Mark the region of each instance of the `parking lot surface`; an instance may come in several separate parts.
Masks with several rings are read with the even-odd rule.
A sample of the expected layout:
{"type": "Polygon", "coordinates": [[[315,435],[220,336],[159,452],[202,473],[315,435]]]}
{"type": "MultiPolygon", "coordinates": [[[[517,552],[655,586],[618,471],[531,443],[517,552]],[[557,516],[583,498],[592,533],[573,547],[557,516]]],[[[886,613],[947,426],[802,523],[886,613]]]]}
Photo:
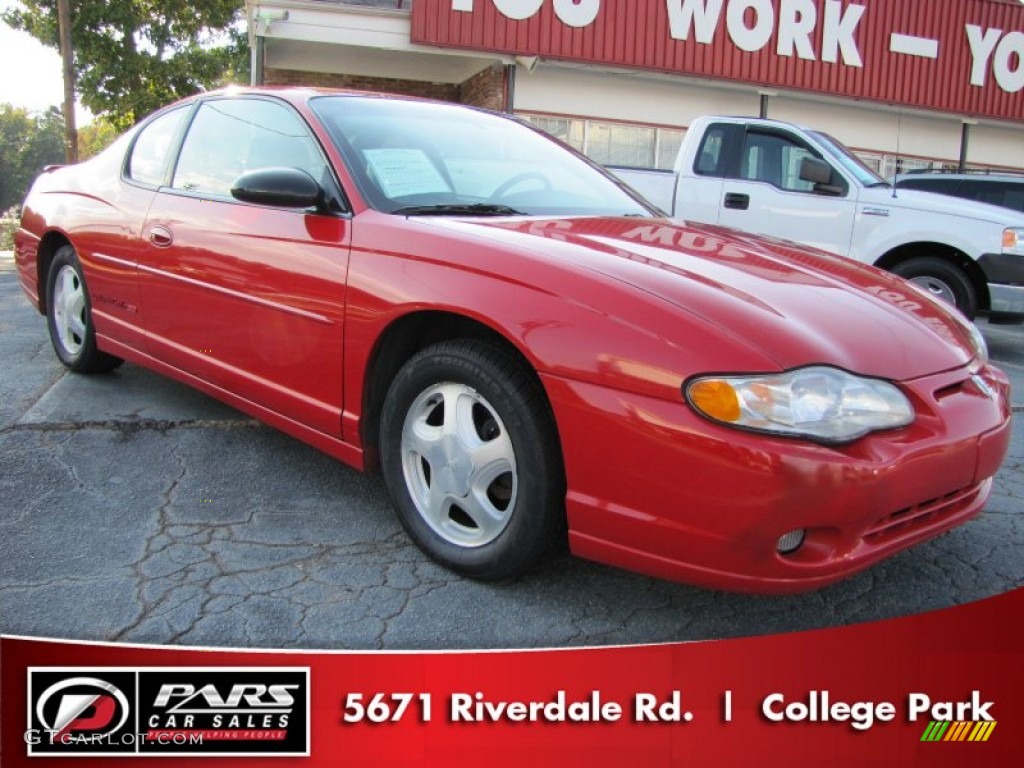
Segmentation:
{"type": "MultiPolygon", "coordinates": [[[[184,387],[130,364],[109,375],[86,377],[66,373],[52,353],[44,319],[32,310],[17,284],[9,254],[0,254],[0,633],[142,643],[268,648],[433,649],[544,647],[696,640],[783,632],[887,618],[975,600],[1024,585],[1024,431],[1016,422],[1011,450],[986,511],[971,523],[833,587],[800,596],[768,597],[714,592],[639,576],[561,555],[523,580],[486,586],[454,575],[430,562],[406,537],[390,507],[379,478],[361,475],[307,446],[184,387]]],[[[983,327],[994,356],[1015,381],[1014,408],[1024,410],[1024,327],[983,327]]]]}

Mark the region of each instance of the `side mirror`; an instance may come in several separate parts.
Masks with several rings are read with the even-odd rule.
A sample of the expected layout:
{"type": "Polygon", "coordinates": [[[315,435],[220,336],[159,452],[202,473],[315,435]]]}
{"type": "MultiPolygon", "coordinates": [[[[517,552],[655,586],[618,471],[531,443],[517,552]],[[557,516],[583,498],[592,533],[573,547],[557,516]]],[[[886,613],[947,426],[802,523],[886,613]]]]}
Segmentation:
{"type": "Polygon", "coordinates": [[[814,184],[829,184],[832,176],[832,168],[824,161],[816,158],[804,157],[801,162],[799,178],[804,181],[810,182],[814,184]]]}
{"type": "Polygon", "coordinates": [[[231,188],[231,195],[240,201],[276,207],[297,208],[323,207],[325,195],[321,185],[305,171],[291,167],[271,167],[253,170],[243,174],[234,181],[231,188]]]}
{"type": "Polygon", "coordinates": [[[820,195],[835,196],[843,195],[844,191],[842,187],[832,184],[833,170],[829,164],[822,160],[810,157],[804,157],[801,162],[799,178],[813,184],[813,192],[820,195]]]}

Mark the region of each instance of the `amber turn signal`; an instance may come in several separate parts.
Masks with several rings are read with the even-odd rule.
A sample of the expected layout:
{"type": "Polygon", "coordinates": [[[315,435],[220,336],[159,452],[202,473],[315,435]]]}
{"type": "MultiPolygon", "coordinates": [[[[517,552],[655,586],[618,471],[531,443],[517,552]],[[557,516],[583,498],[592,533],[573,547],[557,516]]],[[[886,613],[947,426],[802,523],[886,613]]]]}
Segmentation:
{"type": "Polygon", "coordinates": [[[722,380],[710,379],[704,379],[695,382],[690,386],[688,394],[691,401],[698,409],[711,418],[725,422],[734,422],[740,419],[741,413],[739,401],[735,390],[730,383],[722,380]]]}

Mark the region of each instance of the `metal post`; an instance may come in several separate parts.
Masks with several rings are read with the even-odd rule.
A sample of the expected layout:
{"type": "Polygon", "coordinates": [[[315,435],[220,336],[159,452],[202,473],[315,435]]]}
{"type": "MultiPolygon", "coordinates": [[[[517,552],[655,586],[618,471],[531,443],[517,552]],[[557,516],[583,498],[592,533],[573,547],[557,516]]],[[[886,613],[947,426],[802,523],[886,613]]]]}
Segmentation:
{"type": "Polygon", "coordinates": [[[758,89],[759,98],[759,116],[762,120],[768,117],[768,110],[769,100],[773,97],[778,96],[778,91],[767,89],[758,89]]]}
{"type": "Polygon", "coordinates": [[[958,171],[962,173],[965,171],[967,162],[969,146],[970,132],[971,123],[964,121],[962,125],[962,131],[958,171]]]}
{"type": "Polygon", "coordinates": [[[251,73],[251,85],[256,86],[264,85],[265,40],[265,37],[260,34],[259,23],[257,27],[252,54],[251,73]]]}
{"type": "Polygon", "coordinates": [[[503,109],[506,113],[510,114],[514,113],[515,92],[517,69],[516,65],[504,65],[504,84],[505,88],[503,109]]]}

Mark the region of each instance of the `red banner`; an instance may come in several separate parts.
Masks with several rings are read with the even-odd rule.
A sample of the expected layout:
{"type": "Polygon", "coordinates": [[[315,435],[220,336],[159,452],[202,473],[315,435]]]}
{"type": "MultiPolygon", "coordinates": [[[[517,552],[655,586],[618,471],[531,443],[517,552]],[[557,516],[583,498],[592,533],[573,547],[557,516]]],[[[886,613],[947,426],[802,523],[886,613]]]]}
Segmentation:
{"type": "Polygon", "coordinates": [[[877,623],[786,635],[699,643],[601,649],[463,653],[322,653],[211,651],[63,643],[13,638],[0,640],[3,766],[47,766],[75,755],[74,766],[118,766],[160,754],[160,766],[217,765],[220,755],[260,756],[257,765],[372,766],[565,766],[864,765],[1003,766],[1019,764],[1024,718],[1024,589],[945,611],[877,623]]]}
{"type": "Polygon", "coordinates": [[[940,3],[923,3],[919,0],[603,0],[416,0],[412,6],[412,40],[416,43],[583,62],[737,81],[771,87],[789,88],[933,109],[962,115],[1024,119],[1024,6],[1012,0],[944,0],[940,3]]]}

